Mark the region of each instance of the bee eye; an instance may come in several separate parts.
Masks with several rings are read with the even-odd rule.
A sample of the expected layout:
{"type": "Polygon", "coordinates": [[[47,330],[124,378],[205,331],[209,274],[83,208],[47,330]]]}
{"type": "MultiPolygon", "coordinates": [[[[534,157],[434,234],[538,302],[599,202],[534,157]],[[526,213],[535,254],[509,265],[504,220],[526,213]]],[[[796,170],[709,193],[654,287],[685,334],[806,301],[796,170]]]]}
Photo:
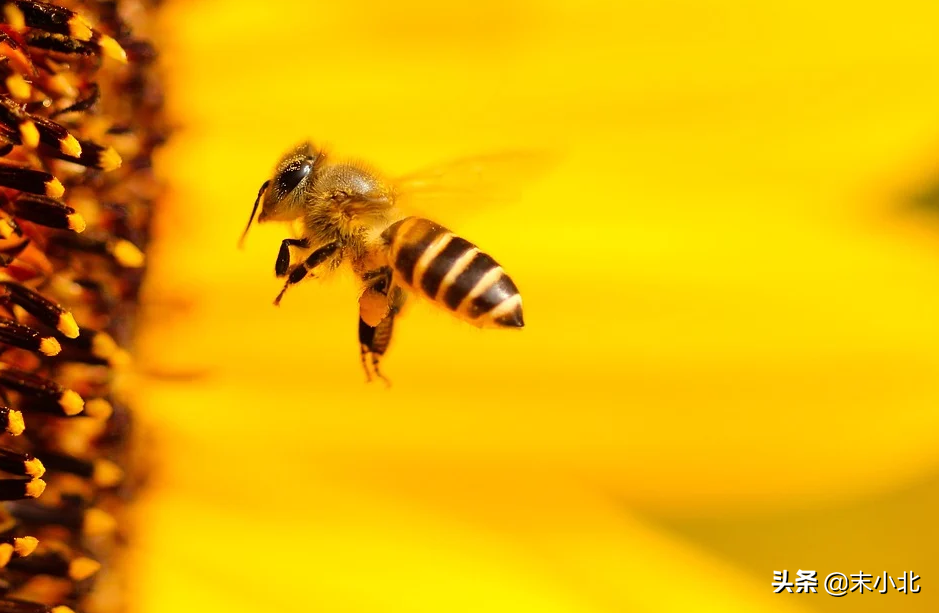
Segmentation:
{"type": "Polygon", "coordinates": [[[305,178],[309,175],[313,167],[313,161],[308,159],[290,166],[286,169],[278,176],[276,181],[278,190],[282,195],[286,195],[293,191],[301,182],[305,178]]]}

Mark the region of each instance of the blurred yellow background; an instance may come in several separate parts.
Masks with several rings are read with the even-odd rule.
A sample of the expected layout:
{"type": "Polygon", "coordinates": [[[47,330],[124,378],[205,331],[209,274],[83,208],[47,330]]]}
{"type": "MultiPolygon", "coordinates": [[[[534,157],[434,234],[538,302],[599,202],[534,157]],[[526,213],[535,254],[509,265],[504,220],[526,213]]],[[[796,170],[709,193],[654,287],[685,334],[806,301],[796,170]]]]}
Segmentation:
{"type": "Polygon", "coordinates": [[[939,178],[939,48],[934,44],[939,5],[931,1],[758,3],[739,0],[393,2],[174,2],[162,14],[169,103],[179,131],[159,162],[170,188],[159,222],[138,355],[149,378],[139,404],[154,429],[158,472],[141,508],[136,587],[141,613],[174,610],[381,612],[672,612],[936,611],[939,486],[939,224],[925,195],[939,178]],[[560,161],[511,205],[476,211],[441,211],[438,220],[491,252],[512,275],[524,295],[526,329],[520,333],[472,329],[425,304],[412,304],[382,366],[394,387],[363,384],[356,337],[356,288],[349,279],[302,283],[275,309],[274,261],[285,227],[255,226],[243,253],[234,248],[256,193],[283,151],[308,137],[395,175],[467,155],[522,148],[557,152],[560,161]],[[773,570],[920,575],[921,594],[772,594],[773,570]]]}

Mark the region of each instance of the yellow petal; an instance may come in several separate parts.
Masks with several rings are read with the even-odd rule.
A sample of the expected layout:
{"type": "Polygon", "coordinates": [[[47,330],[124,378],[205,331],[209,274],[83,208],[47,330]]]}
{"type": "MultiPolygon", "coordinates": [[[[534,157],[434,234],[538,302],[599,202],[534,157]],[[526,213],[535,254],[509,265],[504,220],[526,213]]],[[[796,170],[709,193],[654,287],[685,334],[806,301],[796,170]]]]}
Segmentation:
{"type": "Polygon", "coordinates": [[[936,221],[912,206],[912,196],[935,184],[938,83],[928,75],[939,60],[932,30],[939,8],[924,0],[902,0],[889,13],[853,3],[668,3],[476,2],[466,8],[425,0],[318,7],[315,47],[297,2],[266,11],[238,2],[221,13],[210,7],[168,6],[163,22],[173,26],[171,108],[186,126],[163,158],[172,189],[148,253],[149,291],[137,353],[152,379],[140,392],[142,411],[157,429],[163,476],[147,510],[145,607],[248,610],[308,607],[348,611],[821,611],[835,599],[771,594],[772,571],[869,572],[936,571],[937,564],[917,553],[936,541],[931,490],[916,483],[934,483],[939,425],[936,221]],[[383,365],[392,389],[364,385],[355,337],[357,287],[347,278],[298,284],[275,309],[274,258],[290,228],[260,225],[242,252],[234,247],[257,191],[283,150],[304,139],[331,144],[336,156],[366,159],[391,177],[452,158],[520,147],[555,150],[560,163],[510,205],[453,217],[453,228],[492,254],[514,278],[525,299],[526,328],[520,335],[472,329],[417,299],[403,313],[383,365]],[[890,538],[832,536],[851,525],[869,536],[881,514],[917,530],[890,538]]]}

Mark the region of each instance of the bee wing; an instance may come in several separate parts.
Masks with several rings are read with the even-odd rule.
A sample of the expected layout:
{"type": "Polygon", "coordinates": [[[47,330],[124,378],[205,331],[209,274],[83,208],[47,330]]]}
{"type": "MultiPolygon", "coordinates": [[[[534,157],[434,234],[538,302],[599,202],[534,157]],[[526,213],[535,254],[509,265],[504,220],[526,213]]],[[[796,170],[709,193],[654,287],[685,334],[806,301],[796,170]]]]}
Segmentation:
{"type": "Polygon", "coordinates": [[[457,159],[399,177],[393,181],[397,201],[403,210],[409,214],[435,219],[444,216],[450,219],[489,206],[505,205],[519,200],[526,188],[548,172],[557,162],[557,155],[549,152],[528,150],[514,150],[457,159]]]}

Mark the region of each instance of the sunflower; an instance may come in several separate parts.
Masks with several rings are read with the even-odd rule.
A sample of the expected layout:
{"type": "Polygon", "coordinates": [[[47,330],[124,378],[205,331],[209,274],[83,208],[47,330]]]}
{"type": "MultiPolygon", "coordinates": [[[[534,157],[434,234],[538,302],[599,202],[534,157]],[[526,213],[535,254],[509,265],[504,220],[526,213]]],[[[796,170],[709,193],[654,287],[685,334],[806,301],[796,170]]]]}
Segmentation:
{"type": "MultiPolygon", "coordinates": [[[[281,1],[169,3],[151,24],[161,55],[175,137],[154,163],[168,184],[153,225],[129,397],[148,439],[151,477],[133,516],[119,518],[132,544],[119,565],[130,579],[129,602],[138,610],[403,612],[522,611],[581,613],[633,611],[932,611],[936,504],[937,257],[933,214],[939,85],[935,84],[934,3],[902,0],[885,11],[848,2],[765,4],[735,2],[587,3],[484,0],[463,6],[417,0],[315,4],[281,1]],[[273,263],[284,228],[259,227],[243,253],[234,247],[258,188],[283,150],[308,137],[395,174],[476,153],[523,148],[557,151],[559,163],[523,187],[519,200],[493,209],[432,211],[441,221],[497,256],[526,297],[526,329],[518,335],[471,329],[420,303],[410,305],[383,366],[394,387],[364,385],[355,344],[355,288],[348,279],[303,283],[276,309],[273,263]],[[774,571],[921,575],[922,594],[774,594],[774,571]]],[[[119,234],[95,243],[113,279],[125,279],[116,247],[119,234]]],[[[12,331],[34,358],[46,336],[12,331]]],[[[46,175],[29,175],[48,200],[58,188],[46,175]]],[[[102,20],[100,31],[122,46],[133,48],[102,20]]],[[[60,132],[47,156],[68,155],[60,132]]],[[[10,138],[31,134],[15,121],[10,138]]],[[[86,244],[65,238],[69,252],[86,244]]]]}

